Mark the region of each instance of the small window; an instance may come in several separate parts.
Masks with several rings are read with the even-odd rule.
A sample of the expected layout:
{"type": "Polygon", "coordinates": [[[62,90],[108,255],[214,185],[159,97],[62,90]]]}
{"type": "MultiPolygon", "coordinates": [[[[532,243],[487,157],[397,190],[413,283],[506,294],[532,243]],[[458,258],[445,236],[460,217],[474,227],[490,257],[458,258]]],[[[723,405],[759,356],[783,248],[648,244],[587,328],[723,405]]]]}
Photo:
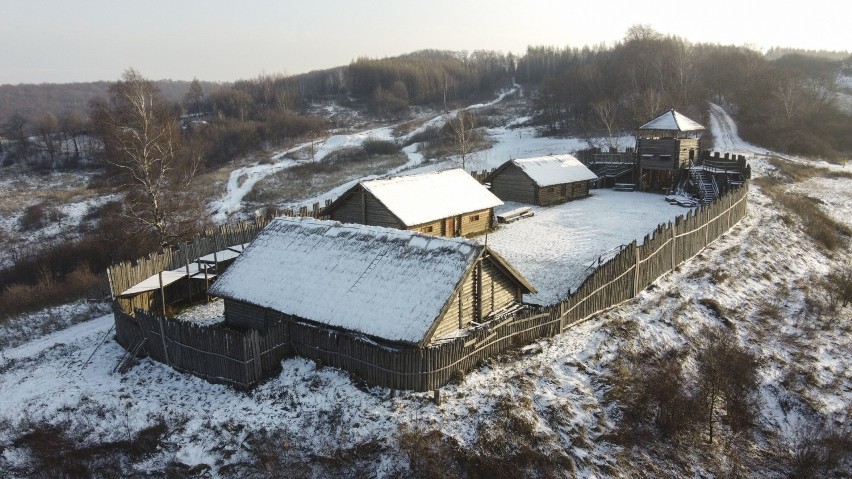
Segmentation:
{"type": "Polygon", "coordinates": [[[475,222],[480,220],[480,215],[476,214],[478,215],[473,215],[469,217],[469,221],[471,222],[475,222]]]}
{"type": "Polygon", "coordinates": [[[660,155],[660,160],[665,162],[668,161],[672,161],[672,156],[670,155],[660,155]]]}
{"type": "Polygon", "coordinates": [[[421,227],[421,232],[426,233],[432,233],[433,231],[433,226],[427,226],[422,228],[421,227]]]}

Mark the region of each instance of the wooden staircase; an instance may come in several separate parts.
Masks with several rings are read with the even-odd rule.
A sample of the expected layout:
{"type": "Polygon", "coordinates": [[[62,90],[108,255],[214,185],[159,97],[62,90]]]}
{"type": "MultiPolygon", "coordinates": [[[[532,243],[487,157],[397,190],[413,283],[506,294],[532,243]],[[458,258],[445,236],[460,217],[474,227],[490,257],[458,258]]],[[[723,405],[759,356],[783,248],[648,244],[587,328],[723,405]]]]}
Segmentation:
{"type": "Polygon", "coordinates": [[[599,178],[611,178],[615,179],[633,171],[634,168],[632,164],[617,163],[605,164],[602,163],[593,165],[592,170],[599,178]]]}
{"type": "Polygon", "coordinates": [[[699,196],[703,203],[707,204],[716,200],[719,195],[719,190],[713,175],[702,168],[690,168],[690,176],[699,193],[699,196]]]}

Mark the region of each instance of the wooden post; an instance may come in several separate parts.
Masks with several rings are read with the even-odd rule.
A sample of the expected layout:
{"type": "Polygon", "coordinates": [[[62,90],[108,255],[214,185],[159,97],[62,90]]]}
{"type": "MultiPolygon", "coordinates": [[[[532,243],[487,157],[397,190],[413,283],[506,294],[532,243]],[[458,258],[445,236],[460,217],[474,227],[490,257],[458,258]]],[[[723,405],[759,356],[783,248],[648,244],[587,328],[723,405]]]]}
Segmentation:
{"type": "Polygon", "coordinates": [[[262,372],[261,355],[259,339],[259,334],[257,330],[252,330],[250,338],[251,338],[254,356],[254,361],[255,363],[254,368],[256,376],[256,380],[259,384],[262,379],[262,372]]]}
{"type": "Polygon", "coordinates": [[[671,269],[673,272],[677,265],[676,260],[676,238],[675,223],[670,223],[671,235],[671,269]]]}
{"type": "Polygon", "coordinates": [[[705,207],[704,230],[704,246],[706,247],[709,243],[709,223],[710,213],[709,208],[705,207]]]}
{"type": "Polygon", "coordinates": [[[437,389],[433,391],[433,399],[435,404],[437,405],[441,405],[440,389],[437,389]]]}
{"type": "Polygon", "coordinates": [[[113,284],[110,270],[112,269],[108,267],[106,270],[110,291],[111,299],[113,302],[115,299],[115,293],[113,284]]]}
{"type": "Polygon", "coordinates": [[[482,322],[483,314],[483,306],[482,304],[484,295],[482,289],[482,258],[480,257],[477,262],[476,267],[477,282],[476,309],[475,313],[477,318],[477,322],[482,322]]]}
{"type": "Polygon", "coordinates": [[[197,263],[200,269],[201,268],[203,267],[204,272],[205,286],[205,292],[208,303],[210,300],[210,296],[206,293],[209,289],[209,284],[208,269],[206,264],[205,263],[202,267],[202,262],[197,260],[197,263]]]}
{"type": "Polygon", "coordinates": [[[161,296],[162,309],[163,317],[166,317],[166,302],[164,293],[164,289],[162,275],[163,271],[160,271],[158,275],[159,279],[159,284],[160,288],[161,296]]]}
{"type": "Polygon", "coordinates": [[[186,243],[184,243],[184,257],[185,261],[187,278],[189,296],[187,298],[190,302],[192,298],[192,285],[191,276],[189,268],[188,253],[186,249],[186,243]]]}
{"type": "Polygon", "coordinates": [[[157,319],[159,327],[161,337],[161,341],[164,353],[165,364],[171,366],[171,364],[167,348],[166,338],[164,332],[163,321],[166,319],[158,317],[157,319]]]}
{"type": "Polygon", "coordinates": [[[640,258],[640,254],[638,244],[635,240],[633,244],[634,245],[635,255],[634,288],[633,295],[634,297],[638,295],[640,290],[639,287],[639,278],[640,258]]]}

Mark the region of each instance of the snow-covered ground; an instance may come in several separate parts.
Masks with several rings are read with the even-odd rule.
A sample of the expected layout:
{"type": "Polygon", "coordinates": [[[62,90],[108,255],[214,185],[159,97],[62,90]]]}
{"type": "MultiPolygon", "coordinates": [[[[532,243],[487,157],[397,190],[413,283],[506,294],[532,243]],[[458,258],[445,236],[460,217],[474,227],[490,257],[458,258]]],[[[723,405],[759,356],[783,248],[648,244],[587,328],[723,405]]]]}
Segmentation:
{"type": "MultiPolygon", "coordinates": [[[[688,210],[668,203],[658,194],[635,192],[620,192],[608,189],[597,189],[587,198],[549,207],[531,206],[534,216],[501,226],[498,230],[477,240],[485,242],[518,269],[538,290],[537,294],[527,296],[525,300],[539,304],[553,304],[564,298],[570,290],[575,290],[592,271],[592,267],[603,254],[603,262],[609,259],[606,255],[635,240],[641,244],[644,236],[654,230],[658,224],[673,221],[677,215],[685,215],[688,210]]],[[[509,202],[500,209],[508,211],[525,205],[509,202]]]]}
{"type": "Polygon", "coordinates": [[[45,245],[54,240],[67,240],[75,237],[79,226],[87,213],[106,203],[121,198],[119,194],[109,194],[97,195],[86,187],[91,175],[84,173],[54,172],[43,175],[22,174],[10,169],[4,177],[0,178],[0,191],[4,192],[0,200],[0,240],[4,242],[4,248],[0,248],[0,267],[9,266],[13,257],[28,248],[38,245],[45,245]],[[27,207],[41,205],[43,213],[41,220],[29,228],[22,229],[20,223],[27,207]]]}
{"type": "MultiPolygon", "coordinates": [[[[353,133],[337,133],[324,140],[304,143],[275,153],[262,162],[233,170],[230,174],[224,196],[211,202],[210,206],[214,221],[223,222],[241,211],[244,197],[250,192],[257,182],[268,176],[300,163],[292,159],[293,154],[303,154],[313,147],[313,161],[320,161],[336,151],[359,146],[369,139],[391,141],[406,144],[416,135],[431,128],[439,127],[456,116],[460,110],[453,111],[431,117],[414,130],[394,137],[394,129],[397,125],[376,128],[353,133]]],[[[573,152],[590,147],[588,140],[576,138],[558,138],[538,136],[536,127],[516,127],[526,119],[522,118],[505,125],[486,129],[486,134],[493,144],[490,148],[472,154],[465,165],[468,171],[494,169],[507,160],[573,152]]],[[[386,175],[413,174],[459,167],[462,161],[452,157],[443,161],[428,161],[419,151],[420,143],[414,143],[402,148],[408,159],[404,164],[389,171],[386,175]]],[[[290,204],[278,205],[289,209],[334,199],[359,181],[377,177],[369,176],[346,182],[325,193],[290,204]]],[[[511,95],[519,93],[521,89],[517,84],[514,88],[503,91],[493,101],[467,106],[466,110],[482,109],[496,105],[511,95]]],[[[622,148],[633,145],[635,139],[631,136],[622,136],[613,140],[622,148]]],[[[604,139],[592,139],[591,141],[602,144],[604,139]]]]}
{"type": "MultiPolygon", "coordinates": [[[[383,388],[364,388],[343,372],[297,358],[283,361],[281,374],[248,393],[212,384],[144,358],[124,376],[111,372],[125,351],[111,339],[112,316],[99,317],[0,351],[0,476],[23,477],[34,459],[16,439],[37,425],[50,424],[70,435],[79,447],[131,439],[144,428],[163,421],[167,427],[152,453],[125,464],[126,472],[162,471],[169,465],[196,466],[211,478],[282,475],[369,477],[410,477],[418,458],[434,458],[436,447],[448,465],[434,464],[441,475],[452,471],[452,455],[504,460],[502,472],[508,474],[519,464],[511,458],[540,458],[530,468],[559,464],[561,475],[581,477],[707,477],[720,476],[785,477],[785,464],[803,427],[849,424],[852,400],[852,370],[849,366],[850,307],[833,316],[819,312],[819,281],[828,272],[852,264],[850,248],[824,254],[797,224],[782,220],[787,216],[753,184],[746,218],[695,258],[659,280],[635,298],[557,336],[487,363],[442,390],[442,405],[433,404],[422,392],[395,395],[383,388]],[[611,440],[619,417],[609,393],[616,359],[628,348],[693,348],[703,326],[727,326],[738,342],[759,356],[760,408],[750,448],[722,443],[696,451],[684,446],[662,455],[644,443],[629,449],[611,440]],[[707,297],[719,302],[724,320],[698,302],[707,297]]],[[[796,185],[824,203],[834,218],[852,227],[852,190],[849,179],[814,179],[812,185],[796,185]]],[[[534,218],[521,220],[500,233],[507,234],[539,224],[521,240],[528,242],[548,232],[547,221],[561,225],[576,207],[594,207],[607,196],[598,195],[557,208],[537,209],[534,218]]],[[[765,152],[741,142],[732,128],[711,123],[716,142],[751,155],[765,152]]],[[[758,157],[751,162],[756,176],[765,175],[773,167],[758,157]]],[[[721,110],[713,115],[725,124],[731,119],[721,110]]],[[[500,244],[496,234],[489,236],[489,246],[500,244]]],[[[636,193],[611,193],[614,199],[636,193]]],[[[671,207],[671,215],[685,211],[671,207]]]]}

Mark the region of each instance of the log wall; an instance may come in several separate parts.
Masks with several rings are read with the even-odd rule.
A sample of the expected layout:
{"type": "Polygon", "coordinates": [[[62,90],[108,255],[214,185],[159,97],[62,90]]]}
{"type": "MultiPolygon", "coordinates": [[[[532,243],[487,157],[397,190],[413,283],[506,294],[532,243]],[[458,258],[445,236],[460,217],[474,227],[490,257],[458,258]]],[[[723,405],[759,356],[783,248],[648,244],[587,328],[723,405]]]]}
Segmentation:
{"type": "Polygon", "coordinates": [[[250,388],[278,372],[282,359],[294,354],[349,371],[369,384],[391,388],[424,391],[440,388],[456,376],[471,370],[481,361],[508,349],[558,334],[636,295],[659,277],[691,258],[741,220],[747,213],[748,182],[741,188],[731,191],[714,202],[658,227],[639,244],[633,242],[610,260],[600,265],[565,301],[496,319],[472,329],[464,336],[442,341],[423,348],[396,348],[350,333],[287,319],[274,320],[263,332],[253,329],[240,331],[216,326],[195,326],[139,310],[129,313],[116,306],[114,310],[118,342],[128,349],[141,338],[145,338],[144,353],[179,370],[191,373],[211,381],[229,384],[242,388],[250,388]]]}

